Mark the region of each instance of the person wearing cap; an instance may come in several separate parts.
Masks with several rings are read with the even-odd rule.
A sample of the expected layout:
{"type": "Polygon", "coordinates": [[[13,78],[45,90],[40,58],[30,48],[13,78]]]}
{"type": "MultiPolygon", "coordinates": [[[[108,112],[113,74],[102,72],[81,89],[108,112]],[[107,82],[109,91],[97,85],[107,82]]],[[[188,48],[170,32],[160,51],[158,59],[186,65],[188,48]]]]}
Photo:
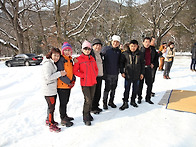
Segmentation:
{"type": "Polygon", "coordinates": [[[119,49],[120,41],[120,36],[114,35],[112,37],[111,45],[109,46],[107,46],[102,49],[101,54],[103,57],[104,76],[105,83],[105,87],[103,95],[103,109],[107,110],[109,105],[110,106],[113,108],[115,108],[117,107],[114,103],[115,92],[117,85],[118,80],[118,76],[120,69],[119,65],[120,63],[121,50],[119,49]],[[110,95],[109,104],[108,101],[108,97],[110,91],[110,95]]]}
{"type": "Polygon", "coordinates": [[[99,108],[99,103],[101,96],[102,79],[103,77],[103,65],[102,58],[100,53],[102,48],[102,43],[100,39],[94,39],[92,42],[92,48],[91,55],[95,58],[98,68],[98,75],[96,79],[97,81],[94,97],[93,99],[91,112],[95,114],[99,114],[99,113],[103,111],[101,110],[103,109],[99,108]]]}
{"type": "Polygon", "coordinates": [[[65,71],[66,73],[66,75],[62,77],[58,78],[57,87],[57,89],[59,97],[60,104],[59,109],[60,113],[61,123],[63,126],[70,127],[73,125],[73,122],[70,121],[74,120],[74,118],[67,115],[67,104],[68,104],[71,91],[71,88],[74,86],[76,78],[75,77],[73,73],[73,69],[72,54],[72,46],[67,42],[65,42],[62,46],[61,54],[62,54],[59,60],[56,64],[57,66],[57,70],[60,71],[65,71]]]}
{"type": "Polygon", "coordinates": [[[97,82],[96,78],[98,74],[98,68],[95,60],[93,56],[91,55],[90,54],[92,49],[91,48],[91,44],[87,41],[85,40],[82,45],[82,53],[77,59],[78,62],[74,64],[74,69],[73,67],[74,75],[80,77],[80,82],[82,89],[82,90],[84,97],[83,116],[83,120],[85,124],[85,125],[89,126],[91,125],[91,121],[93,121],[93,118],[90,113],[92,105],[92,102],[94,95],[97,82]]]}

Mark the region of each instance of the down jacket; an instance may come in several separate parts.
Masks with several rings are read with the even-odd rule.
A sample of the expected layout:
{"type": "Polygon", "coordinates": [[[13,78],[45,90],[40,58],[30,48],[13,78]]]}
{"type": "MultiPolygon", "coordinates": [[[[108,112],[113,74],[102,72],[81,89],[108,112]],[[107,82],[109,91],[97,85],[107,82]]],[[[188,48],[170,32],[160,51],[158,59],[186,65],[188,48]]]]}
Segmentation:
{"type": "Polygon", "coordinates": [[[78,62],[74,64],[74,69],[73,67],[74,75],[75,75],[81,78],[80,79],[81,86],[92,86],[96,84],[97,84],[96,78],[98,74],[98,69],[95,59],[90,55],[87,56],[87,55],[82,54],[77,58],[78,62]]]}
{"type": "Polygon", "coordinates": [[[43,67],[42,71],[43,75],[43,85],[42,87],[44,96],[52,96],[57,94],[57,77],[58,79],[61,75],[60,71],[58,72],[57,73],[57,68],[52,59],[45,59],[43,62],[43,66],[41,67],[43,67]]]}
{"type": "Polygon", "coordinates": [[[67,74],[64,76],[60,76],[62,77],[58,78],[57,84],[57,88],[64,89],[70,89],[69,85],[71,82],[76,80],[74,75],[73,74],[73,66],[72,57],[67,57],[69,56],[62,55],[59,60],[56,64],[57,65],[57,69],[58,71],[62,71],[65,70],[67,74]]]}
{"type": "Polygon", "coordinates": [[[143,53],[138,49],[134,52],[130,52],[132,51],[128,50],[122,53],[120,60],[120,73],[125,73],[125,78],[130,80],[135,81],[140,79],[140,75],[143,74],[144,76],[145,67],[145,63],[143,53]]]}

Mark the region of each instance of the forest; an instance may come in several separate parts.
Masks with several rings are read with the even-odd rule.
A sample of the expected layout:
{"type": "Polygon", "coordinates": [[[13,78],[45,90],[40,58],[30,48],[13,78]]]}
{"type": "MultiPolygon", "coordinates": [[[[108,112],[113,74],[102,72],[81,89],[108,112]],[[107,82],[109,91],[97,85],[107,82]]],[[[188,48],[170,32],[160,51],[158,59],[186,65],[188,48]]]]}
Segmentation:
{"type": "Polygon", "coordinates": [[[142,39],[147,36],[155,36],[157,49],[163,42],[173,41],[177,51],[189,52],[196,39],[196,0],[146,0],[142,3],[139,3],[135,0],[118,0],[114,1],[108,0],[80,0],[73,2],[70,0],[63,1],[59,0],[0,0],[0,57],[11,56],[21,53],[27,53],[46,54],[52,46],[61,48],[63,42],[69,42],[73,47],[75,53],[80,53],[81,44],[85,39],[91,42],[95,38],[100,38],[105,45],[110,44],[111,36],[115,34],[121,36],[121,44],[128,42],[132,39],[138,40],[141,47],[142,43],[142,39]]]}

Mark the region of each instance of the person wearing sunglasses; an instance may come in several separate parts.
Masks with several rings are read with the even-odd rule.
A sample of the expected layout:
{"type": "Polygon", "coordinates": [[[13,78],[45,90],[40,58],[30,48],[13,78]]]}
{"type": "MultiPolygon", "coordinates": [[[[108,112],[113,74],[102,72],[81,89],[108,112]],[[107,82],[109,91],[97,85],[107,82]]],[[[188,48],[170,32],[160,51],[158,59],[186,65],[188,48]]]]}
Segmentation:
{"type": "Polygon", "coordinates": [[[82,45],[82,50],[81,48],[82,53],[77,59],[78,62],[74,64],[74,66],[73,71],[76,76],[80,77],[80,82],[82,90],[84,96],[83,115],[83,120],[85,124],[85,125],[89,126],[91,125],[91,121],[93,121],[93,118],[90,113],[92,105],[92,101],[94,96],[96,85],[97,83],[96,78],[98,74],[98,68],[95,60],[93,56],[91,54],[90,56],[91,50],[91,44],[87,41],[85,40],[82,45]]]}

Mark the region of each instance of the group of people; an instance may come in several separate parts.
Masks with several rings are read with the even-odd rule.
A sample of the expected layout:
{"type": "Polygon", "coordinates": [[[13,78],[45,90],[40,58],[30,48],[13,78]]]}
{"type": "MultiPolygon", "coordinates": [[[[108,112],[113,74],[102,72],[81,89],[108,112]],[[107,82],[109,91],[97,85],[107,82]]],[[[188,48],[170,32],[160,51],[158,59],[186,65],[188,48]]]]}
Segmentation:
{"type": "Polygon", "coordinates": [[[143,40],[143,46],[140,48],[137,40],[132,40],[124,46],[126,51],[122,52],[119,48],[121,39],[119,35],[113,35],[112,38],[111,45],[103,47],[103,44],[100,39],[94,39],[91,43],[85,40],[82,45],[82,54],[78,57],[72,60],[72,47],[67,41],[63,45],[61,51],[57,48],[52,48],[50,52],[46,56],[46,58],[43,62],[43,87],[44,95],[48,105],[46,123],[49,127],[51,131],[59,132],[62,130],[58,127],[58,123],[54,121],[54,112],[57,95],[58,94],[60,102],[59,110],[60,112],[61,124],[67,127],[72,127],[74,118],[67,115],[67,105],[70,97],[71,89],[74,85],[76,80],[76,76],[80,77],[80,84],[84,96],[83,115],[83,121],[85,125],[90,126],[93,119],[91,113],[98,114],[103,111],[99,106],[99,102],[101,98],[101,94],[102,80],[105,80],[105,87],[103,93],[103,109],[107,110],[109,105],[112,109],[117,107],[114,101],[115,95],[115,91],[117,87],[119,72],[125,80],[124,86],[123,103],[119,109],[124,110],[128,108],[129,95],[131,86],[132,84],[132,94],[130,100],[130,106],[137,107],[142,101],[142,95],[144,80],[147,86],[145,101],[150,104],[155,104],[151,101],[151,97],[155,95],[152,91],[153,84],[155,80],[156,71],[159,66],[159,57],[164,57],[165,63],[164,78],[169,79],[169,72],[172,64],[175,50],[173,42],[169,42],[168,47],[161,49],[158,52],[155,48],[155,37],[145,37],[143,40]],[[136,102],[136,97],[138,97],[138,105],[136,102]],[[169,61],[171,57],[172,61],[169,61]]]}

